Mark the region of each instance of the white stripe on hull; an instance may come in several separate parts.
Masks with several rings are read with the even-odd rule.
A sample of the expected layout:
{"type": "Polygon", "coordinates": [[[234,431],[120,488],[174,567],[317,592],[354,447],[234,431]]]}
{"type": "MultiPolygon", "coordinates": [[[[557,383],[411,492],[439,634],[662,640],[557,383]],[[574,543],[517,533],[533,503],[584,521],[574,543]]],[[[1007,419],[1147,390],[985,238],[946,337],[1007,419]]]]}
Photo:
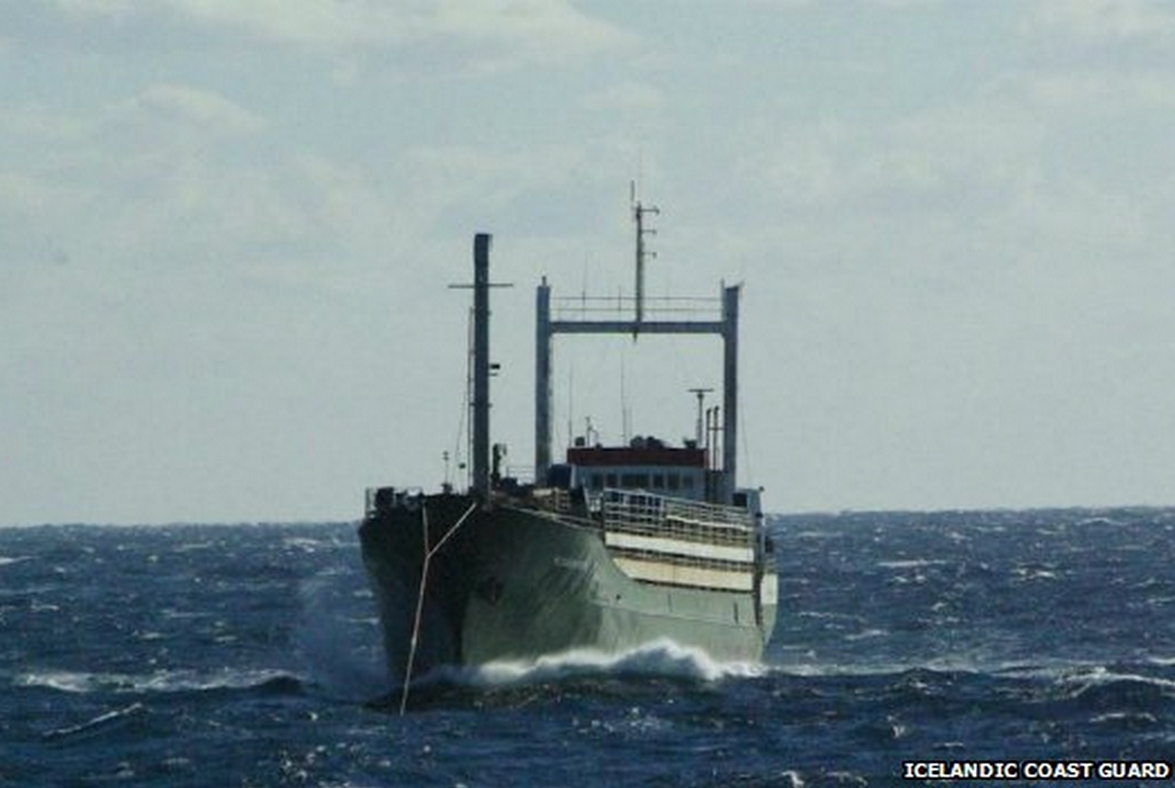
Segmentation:
{"type": "Polygon", "coordinates": [[[753,586],[753,574],[749,571],[742,572],[669,564],[652,561],[621,557],[614,557],[615,564],[627,575],[633,579],[677,585],[751,592],[753,586]]]}
{"type": "Polygon", "coordinates": [[[605,544],[610,547],[626,548],[666,554],[736,562],[751,564],[754,559],[753,549],[749,547],[744,548],[685,541],[662,537],[655,537],[609,531],[605,533],[605,544]]]}

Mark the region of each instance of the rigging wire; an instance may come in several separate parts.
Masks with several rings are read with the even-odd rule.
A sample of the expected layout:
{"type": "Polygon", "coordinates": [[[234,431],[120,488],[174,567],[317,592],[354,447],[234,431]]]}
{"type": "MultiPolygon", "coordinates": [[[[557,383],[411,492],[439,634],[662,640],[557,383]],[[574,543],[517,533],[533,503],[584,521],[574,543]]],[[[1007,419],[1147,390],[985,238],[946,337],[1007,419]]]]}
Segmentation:
{"type": "Polygon", "coordinates": [[[737,395],[738,421],[737,430],[743,456],[743,462],[742,467],[746,470],[741,474],[746,481],[744,486],[751,487],[754,476],[750,458],[749,443],[749,431],[744,427],[747,421],[744,406],[744,399],[740,388],[737,395]]]}
{"type": "MultiPolygon", "coordinates": [[[[466,386],[454,440],[454,450],[453,454],[455,467],[459,470],[467,467],[462,450],[462,445],[473,439],[468,435],[467,424],[469,410],[471,405],[473,380],[473,358],[472,354],[473,340],[473,328],[474,312],[472,308],[468,311],[467,322],[467,357],[466,386]],[[464,436],[467,440],[463,441],[464,436]]],[[[466,483],[470,483],[471,479],[467,478],[466,483]]]]}

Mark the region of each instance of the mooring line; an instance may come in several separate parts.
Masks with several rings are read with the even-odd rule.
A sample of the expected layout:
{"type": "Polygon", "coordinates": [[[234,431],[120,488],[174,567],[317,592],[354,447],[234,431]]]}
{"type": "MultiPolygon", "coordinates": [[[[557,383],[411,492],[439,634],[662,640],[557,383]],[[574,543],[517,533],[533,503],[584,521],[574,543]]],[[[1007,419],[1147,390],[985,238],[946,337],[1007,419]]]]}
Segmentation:
{"type": "Polygon", "coordinates": [[[415,617],[401,698],[399,714],[403,716],[406,711],[409,689],[422,619],[423,606],[427,583],[428,572],[432,556],[449,540],[463,524],[468,517],[477,507],[477,501],[474,501],[456,522],[445,534],[436,545],[430,548],[428,544],[428,529],[427,502],[422,500],[421,512],[423,556],[415,617]]]}

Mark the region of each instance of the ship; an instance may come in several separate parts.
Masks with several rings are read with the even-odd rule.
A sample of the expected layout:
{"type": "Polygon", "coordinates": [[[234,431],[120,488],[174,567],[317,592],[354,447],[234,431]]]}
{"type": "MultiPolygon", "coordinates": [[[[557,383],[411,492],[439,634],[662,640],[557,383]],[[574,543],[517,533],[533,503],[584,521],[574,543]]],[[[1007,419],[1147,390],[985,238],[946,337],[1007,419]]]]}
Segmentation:
{"type": "Polygon", "coordinates": [[[409,683],[439,666],[480,666],[499,661],[525,662],[579,650],[613,656],[662,642],[699,650],[720,661],[759,662],[775,625],[778,590],[774,551],[762,508],[761,489],[736,485],[738,406],[738,317],[741,286],[723,286],[710,314],[664,319],[646,304],[643,289],[645,215],[654,209],[635,204],[637,291],[623,314],[601,317],[583,310],[568,317],[556,310],[545,275],[536,290],[534,468],[526,481],[504,467],[504,446],[490,440],[490,318],[489,233],[473,239],[473,291],[470,389],[470,474],[466,490],[445,481],[435,493],[416,487],[369,487],[359,534],[363,561],[377,604],[389,675],[403,680],[405,702],[409,683]],[[653,437],[635,437],[616,445],[603,445],[592,432],[572,439],[561,462],[551,452],[552,354],[555,335],[681,334],[718,336],[724,344],[722,405],[704,409],[705,388],[696,389],[698,416],[695,435],[678,445],[653,437]]]}

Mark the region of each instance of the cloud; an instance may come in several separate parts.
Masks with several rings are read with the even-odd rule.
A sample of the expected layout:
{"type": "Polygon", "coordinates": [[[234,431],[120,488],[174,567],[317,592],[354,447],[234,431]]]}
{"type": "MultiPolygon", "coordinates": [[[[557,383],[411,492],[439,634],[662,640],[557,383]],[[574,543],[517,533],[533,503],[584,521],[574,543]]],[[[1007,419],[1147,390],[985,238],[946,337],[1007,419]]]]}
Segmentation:
{"type": "Polygon", "coordinates": [[[1168,3],[1158,3],[1147,0],[1039,0],[1033,9],[1026,28],[1030,31],[1038,31],[1046,35],[1063,34],[1073,38],[1093,42],[1136,41],[1146,39],[1170,40],[1175,34],[1175,8],[1168,3]]]}
{"type": "MultiPolygon", "coordinates": [[[[414,34],[419,25],[417,15],[397,4],[378,4],[364,1],[344,3],[327,0],[249,0],[242,2],[215,0],[163,0],[163,4],[190,20],[209,25],[236,28],[252,37],[274,41],[321,45],[359,45],[400,41],[414,34]]],[[[140,8],[148,10],[149,4],[139,3],[140,8]]]]}
{"type": "Polygon", "coordinates": [[[583,102],[588,109],[609,112],[660,112],[666,105],[666,100],[663,92],[649,84],[629,81],[611,85],[587,95],[583,102]]]}
{"type": "Polygon", "coordinates": [[[77,16],[119,16],[131,13],[135,5],[135,0],[57,0],[57,4],[67,13],[77,16]]]}
{"type": "Polygon", "coordinates": [[[211,132],[229,134],[248,134],[258,131],[263,125],[259,116],[216,93],[187,86],[172,84],[159,84],[147,88],[132,101],[133,106],[145,112],[157,114],[189,123],[211,132]]]}
{"type": "Polygon", "coordinates": [[[1175,104],[1175,77],[1166,73],[1121,73],[1109,71],[1088,71],[1037,75],[1024,80],[1027,94],[1037,105],[1054,109],[1069,109],[1088,114],[1111,115],[1130,109],[1163,109],[1175,104]]]}
{"type": "Polygon", "coordinates": [[[118,17],[155,17],[166,12],[200,25],[237,31],[251,38],[270,42],[336,49],[359,47],[415,46],[448,42],[480,50],[490,61],[514,63],[561,60],[585,56],[631,43],[631,35],[609,23],[586,14],[564,0],[353,0],[344,3],[337,0],[57,0],[59,7],[72,15],[118,17]]]}
{"type": "Polygon", "coordinates": [[[0,134],[19,154],[0,168],[0,228],[11,226],[13,232],[0,232],[0,249],[31,260],[43,259],[59,237],[76,261],[119,269],[142,265],[150,266],[197,255],[219,260],[252,259],[307,246],[313,227],[307,220],[307,207],[294,196],[302,184],[288,174],[263,117],[215,91],[176,82],[152,84],[133,94],[84,107],[50,108],[29,104],[0,110],[0,134]]]}
{"type": "Polygon", "coordinates": [[[412,187],[411,200],[423,227],[440,216],[455,222],[477,222],[487,215],[512,216],[531,216],[545,213],[540,207],[550,208],[549,199],[558,199],[568,187],[593,179],[589,152],[572,144],[552,143],[533,146],[525,150],[492,150],[470,145],[420,145],[406,152],[402,164],[412,187]]]}
{"type": "Polygon", "coordinates": [[[0,217],[10,213],[28,219],[58,210],[62,205],[73,201],[70,188],[54,184],[48,180],[29,173],[8,169],[0,169],[0,217]]]}
{"type": "Polygon", "coordinates": [[[746,183],[758,185],[792,210],[809,210],[824,214],[853,211],[865,216],[892,216],[904,210],[937,212],[954,210],[962,200],[973,200],[1019,176],[1008,164],[1008,158],[1021,155],[1029,141],[1023,130],[1007,123],[1008,114],[986,115],[980,111],[960,107],[871,124],[850,124],[829,120],[794,124],[748,146],[739,163],[738,177],[746,183]]]}

